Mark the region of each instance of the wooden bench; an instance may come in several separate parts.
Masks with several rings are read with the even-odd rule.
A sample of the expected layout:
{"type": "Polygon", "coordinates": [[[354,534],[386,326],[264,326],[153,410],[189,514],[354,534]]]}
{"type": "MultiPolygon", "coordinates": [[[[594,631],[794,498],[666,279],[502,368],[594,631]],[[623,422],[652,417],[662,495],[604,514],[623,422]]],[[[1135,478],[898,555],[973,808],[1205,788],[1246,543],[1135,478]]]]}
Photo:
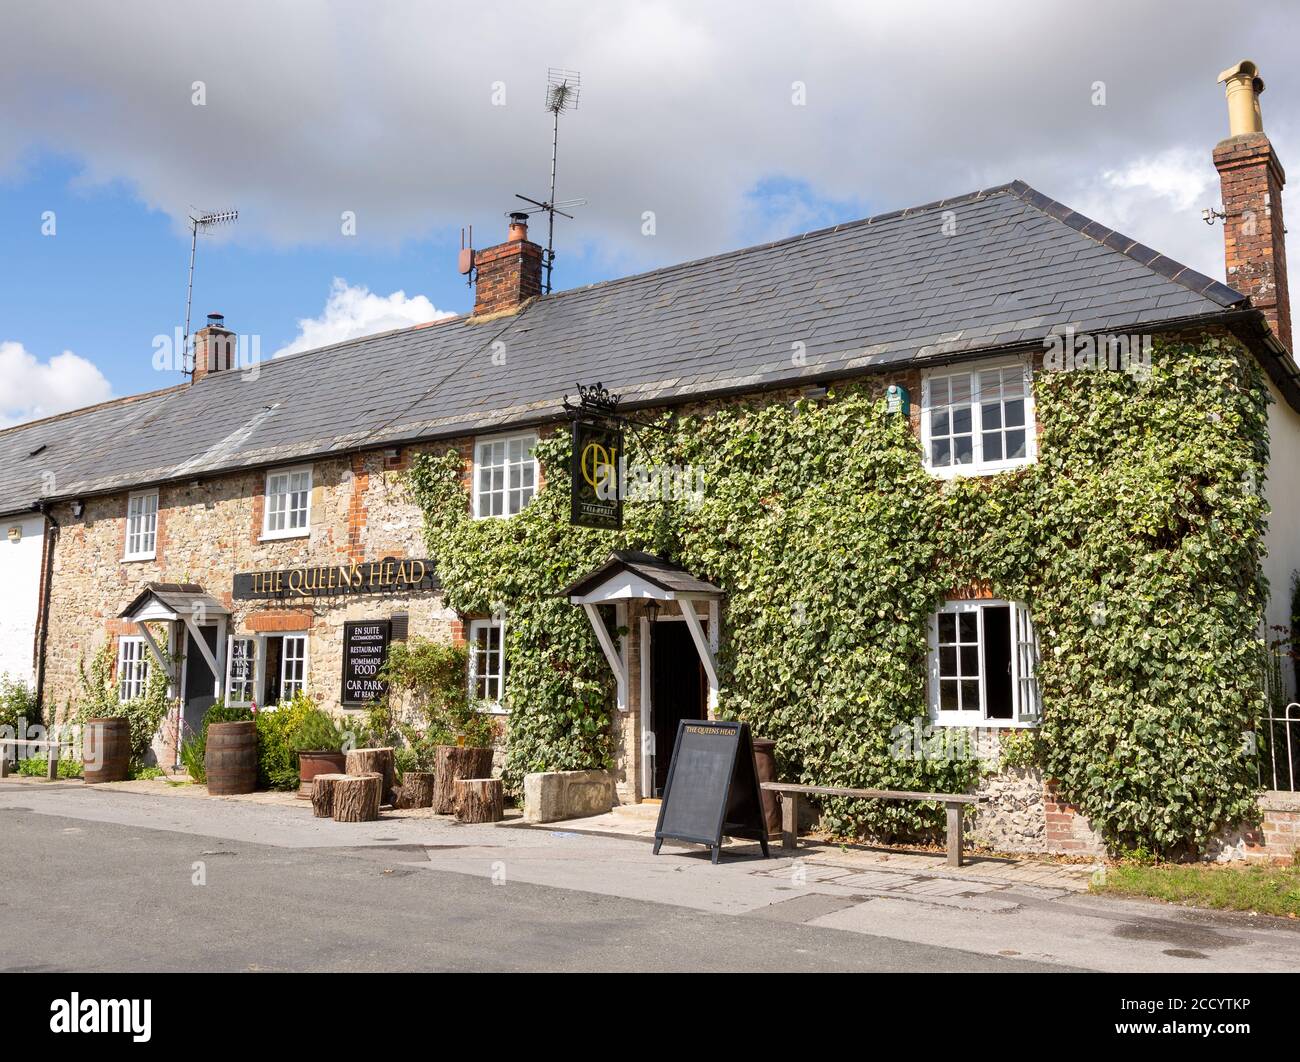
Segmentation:
{"type": "Polygon", "coordinates": [[[47,760],[47,780],[57,780],[58,772],[59,749],[70,742],[58,740],[37,740],[16,738],[0,738],[0,778],[6,778],[9,772],[7,747],[13,746],[15,759],[17,759],[17,748],[43,747],[48,749],[47,760]]]}
{"type": "Polygon", "coordinates": [[[941,802],[945,805],[947,816],[947,865],[962,866],[963,814],[964,806],[986,802],[990,798],[981,795],[951,794],[803,785],[790,783],[761,782],[762,789],[780,794],[782,806],[782,848],[793,851],[797,845],[799,802],[801,796],[835,796],[859,799],[896,800],[941,802]]]}

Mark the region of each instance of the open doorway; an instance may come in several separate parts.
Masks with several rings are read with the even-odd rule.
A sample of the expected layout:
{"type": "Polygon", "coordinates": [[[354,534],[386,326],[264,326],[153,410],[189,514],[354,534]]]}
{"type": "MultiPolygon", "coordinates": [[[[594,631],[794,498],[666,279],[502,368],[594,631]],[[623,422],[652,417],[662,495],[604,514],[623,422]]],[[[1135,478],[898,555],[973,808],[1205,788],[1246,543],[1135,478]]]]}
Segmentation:
{"type": "Polygon", "coordinates": [[[685,622],[661,619],[648,626],[650,645],[648,656],[650,662],[649,703],[649,732],[653,734],[653,745],[647,750],[651,763],[651,797],[660,798],[665,787],[679,722],[683,719],[707,719],[707,679],[689,628],[685,622]]]}

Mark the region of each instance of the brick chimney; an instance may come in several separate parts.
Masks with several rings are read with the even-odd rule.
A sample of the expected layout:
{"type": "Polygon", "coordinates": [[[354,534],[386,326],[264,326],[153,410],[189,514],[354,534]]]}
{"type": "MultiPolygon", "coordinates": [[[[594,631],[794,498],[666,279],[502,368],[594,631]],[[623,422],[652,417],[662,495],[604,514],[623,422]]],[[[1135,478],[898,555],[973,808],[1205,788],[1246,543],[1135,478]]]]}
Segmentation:
{"type": "Polygon", "coordinates": [[[541,294],[542,261],[543,253],[540,246],[528,240],[527,215],[520,213],[511,214],[507,242],[474,253],[473,263],[476,271],[474,316],[514,312],[526,301],[541,294]]]}
{"type": "Polygon", "coordinates": [[[1219,81],[1225,84],[1229,113],[1229,136],[1215,147],[1213,157],[1221,179],[1225,239],[1226,283],[1250,297],[1253,306],[1262,311],[1282,344],[1290,351],[1292,340],[1281,192],[1286,176],[1268,137],[1264,134],[1259,99],[1265,87],[1255,63],[1246,59],[1220,74],[1219,81]]]}
{"type": "Polygon", "coordinates": [[[194,335],[194,366],[192,372],[192,382],[196,383],[207,374],[228,370],[236,364],[236,335],[224,327],[224,315],[216,313],[207,314],[207,325],[194,335]]]}

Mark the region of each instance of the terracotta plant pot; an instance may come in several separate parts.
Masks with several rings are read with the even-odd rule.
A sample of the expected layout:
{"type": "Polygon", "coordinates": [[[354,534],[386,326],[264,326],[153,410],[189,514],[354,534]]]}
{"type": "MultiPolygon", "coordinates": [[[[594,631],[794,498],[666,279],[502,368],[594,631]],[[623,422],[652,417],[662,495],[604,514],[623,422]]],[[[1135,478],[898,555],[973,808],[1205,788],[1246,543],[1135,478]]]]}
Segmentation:
{"type": "Polygon", "coordinates": [[[317,774],[336,773],[341,774],[345,772],[346,755],[341,752],[310,750],[298,750],[297,754],[299,761],[299,769],[300,785],[296,795],[301,799],[311,799],[313,780],[317,774]]]}

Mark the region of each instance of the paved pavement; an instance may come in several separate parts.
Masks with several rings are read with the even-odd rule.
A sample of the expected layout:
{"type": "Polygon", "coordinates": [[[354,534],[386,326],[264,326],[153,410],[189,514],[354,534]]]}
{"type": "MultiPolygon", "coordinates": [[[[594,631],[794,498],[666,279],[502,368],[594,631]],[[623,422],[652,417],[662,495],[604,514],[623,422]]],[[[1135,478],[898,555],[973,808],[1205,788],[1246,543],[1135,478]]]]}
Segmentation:
{"type": "Polygon", "coordinates": [[[1056,880],[1022,881],[996,861],[946,871],[938,857],[817,850],[764,861],[753,846],[735,846],[717,867],[699,847],[668,847],[656,858],[643,840],[568,830],[460,824],[423,813],[386,814],[378,823],[350,824],[314,819],[305,803],[283,796],[244,800],[209,798],[164,787],[90,787],[23,780],[0,783],[0,863],[5,923],[18,927],[0,941],[0,968],[147,969],[747,969],[1293,971],[1300,966],[1300,928],[1276,919],[1212,913],[1090,896],[1056,880]]]}

